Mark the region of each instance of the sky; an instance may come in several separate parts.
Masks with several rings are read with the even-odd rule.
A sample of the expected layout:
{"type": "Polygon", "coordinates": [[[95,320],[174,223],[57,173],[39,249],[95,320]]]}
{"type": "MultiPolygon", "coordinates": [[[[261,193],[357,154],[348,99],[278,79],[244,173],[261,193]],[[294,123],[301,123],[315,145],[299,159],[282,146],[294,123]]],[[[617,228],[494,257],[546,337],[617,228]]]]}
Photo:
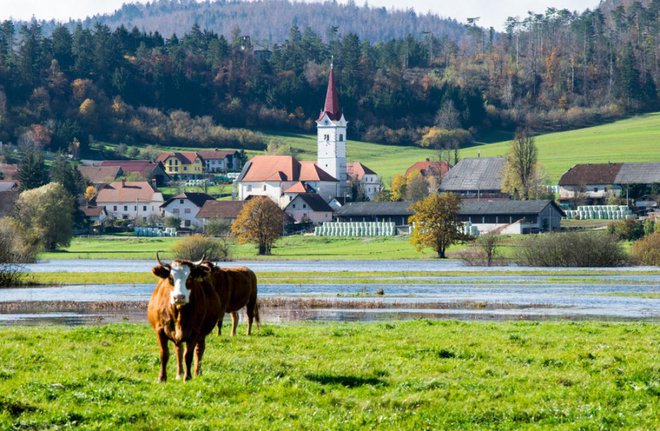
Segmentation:
{"type": "MultiPolygon", "coordinates": [[[[478,24],[485,27],[493,26],[498,31],[503,30],[505,19],[509,16],[525,16],[528,10],[538,13],[545,11],[546,7],[564,8],[581,11],[587,8],[595,8],[600,0],[452,0],[368,0],[369,6],[403,9],[411,8],[420,13],[432,12],[444,17],[454,18],[464,23],[467,17],[480,17],[478,24]]],[[[39,19],[66,21],[70,18],[77,19],[96,14],[111,13],[128,0],[0,0],[0,20],[10,18],[28,20],[34,16],[39,19]]],[[[363,5],[365,0],[354,0],[357,5],[363,5]]],[[[341,4],[348,0],[339,0],[341,4]]],[[[143,3],[147,0],[137,0],[143,3]]]]}

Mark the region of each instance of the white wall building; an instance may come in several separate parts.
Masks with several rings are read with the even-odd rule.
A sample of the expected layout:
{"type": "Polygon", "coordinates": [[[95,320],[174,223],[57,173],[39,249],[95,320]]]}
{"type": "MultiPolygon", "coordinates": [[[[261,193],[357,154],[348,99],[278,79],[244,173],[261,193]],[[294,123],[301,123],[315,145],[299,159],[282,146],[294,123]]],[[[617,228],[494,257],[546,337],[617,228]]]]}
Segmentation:
{"type": "Polygon", "coordinates": [[[160,216],[160,207],[164,201],[162,194],[154,189],[149,182],[143,181],[133,182],[121,181],[108,184],[99,189],[96,199],[97,206],[104,206],[108,217],[116,219],[135,220],[145,222],[152,216],[160,216]]]}
{"type": "Polygon", "coordinates": [[[180,227],[189,228],[200,228],[204,225],[197,217],[200,210],[204,205],[206,201],[214,200],[214,198],[204,193],[185,192],[171,198],[161,205],[163,216],[168,217],[175,217],[181,220],[180,227]]]}

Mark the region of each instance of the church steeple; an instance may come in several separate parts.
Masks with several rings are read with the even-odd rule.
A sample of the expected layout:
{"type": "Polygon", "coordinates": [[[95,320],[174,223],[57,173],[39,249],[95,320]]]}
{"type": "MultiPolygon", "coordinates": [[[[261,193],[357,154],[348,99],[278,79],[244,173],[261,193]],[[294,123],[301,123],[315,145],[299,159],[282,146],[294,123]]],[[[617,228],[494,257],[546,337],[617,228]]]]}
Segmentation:
{"type": "Polygon", "coordinates": [[[344,197],[347,179],[346,166],[346,138],[347,122],[341,111],[338,94],[335,82],[334,69],[331,63],[328,84],[324,106],[317,121],[318,148],[317,165],[338,180],[337,196],[344,197]]]}
{"type": "Polygon", "coordinates": [[[337,91],[335,83],[334,68],[332,64],[331,65],[329,80],[326,95],[324,107],[321,113],[319,119],[325,114],[333,121],[338,121],[342,115],[337,91]]]}

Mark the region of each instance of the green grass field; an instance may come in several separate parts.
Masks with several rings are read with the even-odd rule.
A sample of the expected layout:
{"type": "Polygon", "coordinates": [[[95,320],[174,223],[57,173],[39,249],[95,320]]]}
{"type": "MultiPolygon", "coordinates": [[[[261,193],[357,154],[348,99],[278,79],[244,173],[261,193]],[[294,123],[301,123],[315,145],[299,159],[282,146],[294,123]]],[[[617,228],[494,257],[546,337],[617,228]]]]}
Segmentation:
{"type": "MultiPolygon", "coordinates": [[[[537,136],[538,158],[550,181],[556,183],[564,172],[577,163],[627,162],[660,161],[660,113],[653,113],[602,125],[569,131],[543,134],[537,136]]],[[[389,146],[349,140],[347,151],[349,160],[359,160],[380,174],[387,184],[394,175],[399,173],[403,174],[409,166],[428,157],[437,159],[438,155],[436,151],[410,147],[389,146]]],[[[460,157],[483,157],[506,156],[511,140],[501,140],[506,134],[493,132],[471,146],[460,151],[460,157]]],[[[270,134],[300,151],[302,159],[316,159],[316,136],[300,134],[270,134]]]]}
{"type": "MultiPolygon", "coordinates": [[[[652,113],[597,126],[568,131],[542,134],[536,137],[539,161],[547,174],[550,182],[556,183],[562,174],[577,163],[629,162],[660,161],[660,113],[652,113]]],[[[360,161],[378,173],[387,185],[395,174],[404,174],[406,169],[414,163],[428,158],[437,159],[438,155],[437,151],[415,147],[390,146],[348,139],[347,156],[349,161],[360,161]]],[[[510,134],[497,131],[492,131],[479,138],[476,143],[460,151],[460,157],[490,157],[506,155],[510,142],[510,134]]],[[[269,139],[290,146],[298,152],[297,157],[303,160],[315,160],[317,156],[316,135],[292,132],[262,131],[269,139]]],[[[200,148],[162,147],[164,151],[195,150],[200,148]]],[[[260,153],[248,150],[249,158],[260,153]]],[[[111,148],[117,145],[105,144],[111,148]]]]}
{"type": "MultiPolygon", "coordinates": [[[[276,242],[271,256],[258,256],[255,245],[239,245],[235,244],[231,246],[231,258],[237,260],[306,260],[310,259],[321,260],[365,260],[388,259],[418,259],[433,258],[436,254],[428,248],[419,253],[410,243],[408,236],[402,236],[371,238],[354,238],[342,239],[322,237],[294,235],[281,238],[276,242]]],[[[72,240],[71,245],[60,251],[39,254],[39,259],[154,259],[156,251],[166,252],[163,256],[172,257],[167,253],[179,238],[142,238],[124,236],[120,237],[77,237],[72,240]]],[[[461,249],[465,245],[456,245],[448,250],[453,251],[461,249]]]]}
{"type": "Polygon", "coordinates": [[[257,336],[245,337],[243,327],[233,341],[226,335],[208,338],[203,375],[185,383],[174,380],[174,357],[168,367],[170,382],[157,384],[158,352],[155,337],[146,325],[118,324],[94,327],[0,327],[0,429],[204,429],[407,430],[434,429],[561,430],[633,429],[644,430],[660,429],[660,365],[658,358],[660,338],[657,324],[576,322],[547,323],[512,322],[502,323],[410,320],[410,322],[301,324],[262,327],[257,336]]]}
{"type": "MultiPolygon", "coordinates": [[[[478,285],[486,287],[502,286],[501,271],[438,271],[418,272],[414,271],[398,272],[360,272],[356,271],[326,272],[295,271],[286,273],[257,271],[258,283],[272,283],[296,285],[303,284],[399,284],[408,280],[424,284],[457,284],[478,285]],[[466,281],[464,277],[485,277],[478,280],[470,279],[466,281]],[[412,277],[425,277],[421,281],[412,277]],[[439,277],[436,279],[429,279],[429,277],[439,277]],[[490,275],[494,279],[487,279],[490,275]]],[[[614,276],[621,275],[640,275],[644,277],[660,275],[660,271],[634,271],[630,270],[614,271],[582,270],[571,269],[559,270],[521,270],[515,271],[507,271],[505,275],[513,277],[528,276],[533,277],[548,276],[542,279],[509,280],[506,285],[525,284],[535,284],[541,286],[552,284],[564,284],[568,282],[578,282],[582,284],[610,284],[620,286],[632,286],[649,283],[645,277],[638,281],[624,280],[617,278],[589,278],[600,275],[614,276]]],[[[140,273],[130,272],[42,272],[25,274],[24,282],[29,285],[88,285],[111,284],[145,284],[154,283],[157,279],[148,270],[140,273]]],[[[643,294],[620,292],[612,292],[607,295],[625,295],[658,298],[660,294],[643,294]]],[[[218,263],[222,266],[232,266],[232,263],[218,263]]]]}

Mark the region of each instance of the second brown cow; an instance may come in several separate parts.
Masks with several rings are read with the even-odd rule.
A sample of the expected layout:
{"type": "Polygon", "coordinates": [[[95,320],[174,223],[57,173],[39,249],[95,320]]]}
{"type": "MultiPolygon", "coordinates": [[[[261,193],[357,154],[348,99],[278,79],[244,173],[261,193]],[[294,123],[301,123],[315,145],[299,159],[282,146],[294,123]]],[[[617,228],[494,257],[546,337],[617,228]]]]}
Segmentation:
{"type": "Polygon", "coordinates": [[[217,325],[219,336],[221,332],[223,320],[225,313],[230,313],[232,317],[232,323],[231,336],[235,336],[239,318],[238,311],[245,306],[248,318],[247,331],[247,335],[251,334],[252,325],[255,319],[258,326],[260,322],[257,298],[257,278],[253,271],[246,267],[226,268],[222,268],[214,265],[210,262],[206,260],[205,264],[212,270],[212,279],[217,294],[220,300],[221,308],[217,325]]]}

